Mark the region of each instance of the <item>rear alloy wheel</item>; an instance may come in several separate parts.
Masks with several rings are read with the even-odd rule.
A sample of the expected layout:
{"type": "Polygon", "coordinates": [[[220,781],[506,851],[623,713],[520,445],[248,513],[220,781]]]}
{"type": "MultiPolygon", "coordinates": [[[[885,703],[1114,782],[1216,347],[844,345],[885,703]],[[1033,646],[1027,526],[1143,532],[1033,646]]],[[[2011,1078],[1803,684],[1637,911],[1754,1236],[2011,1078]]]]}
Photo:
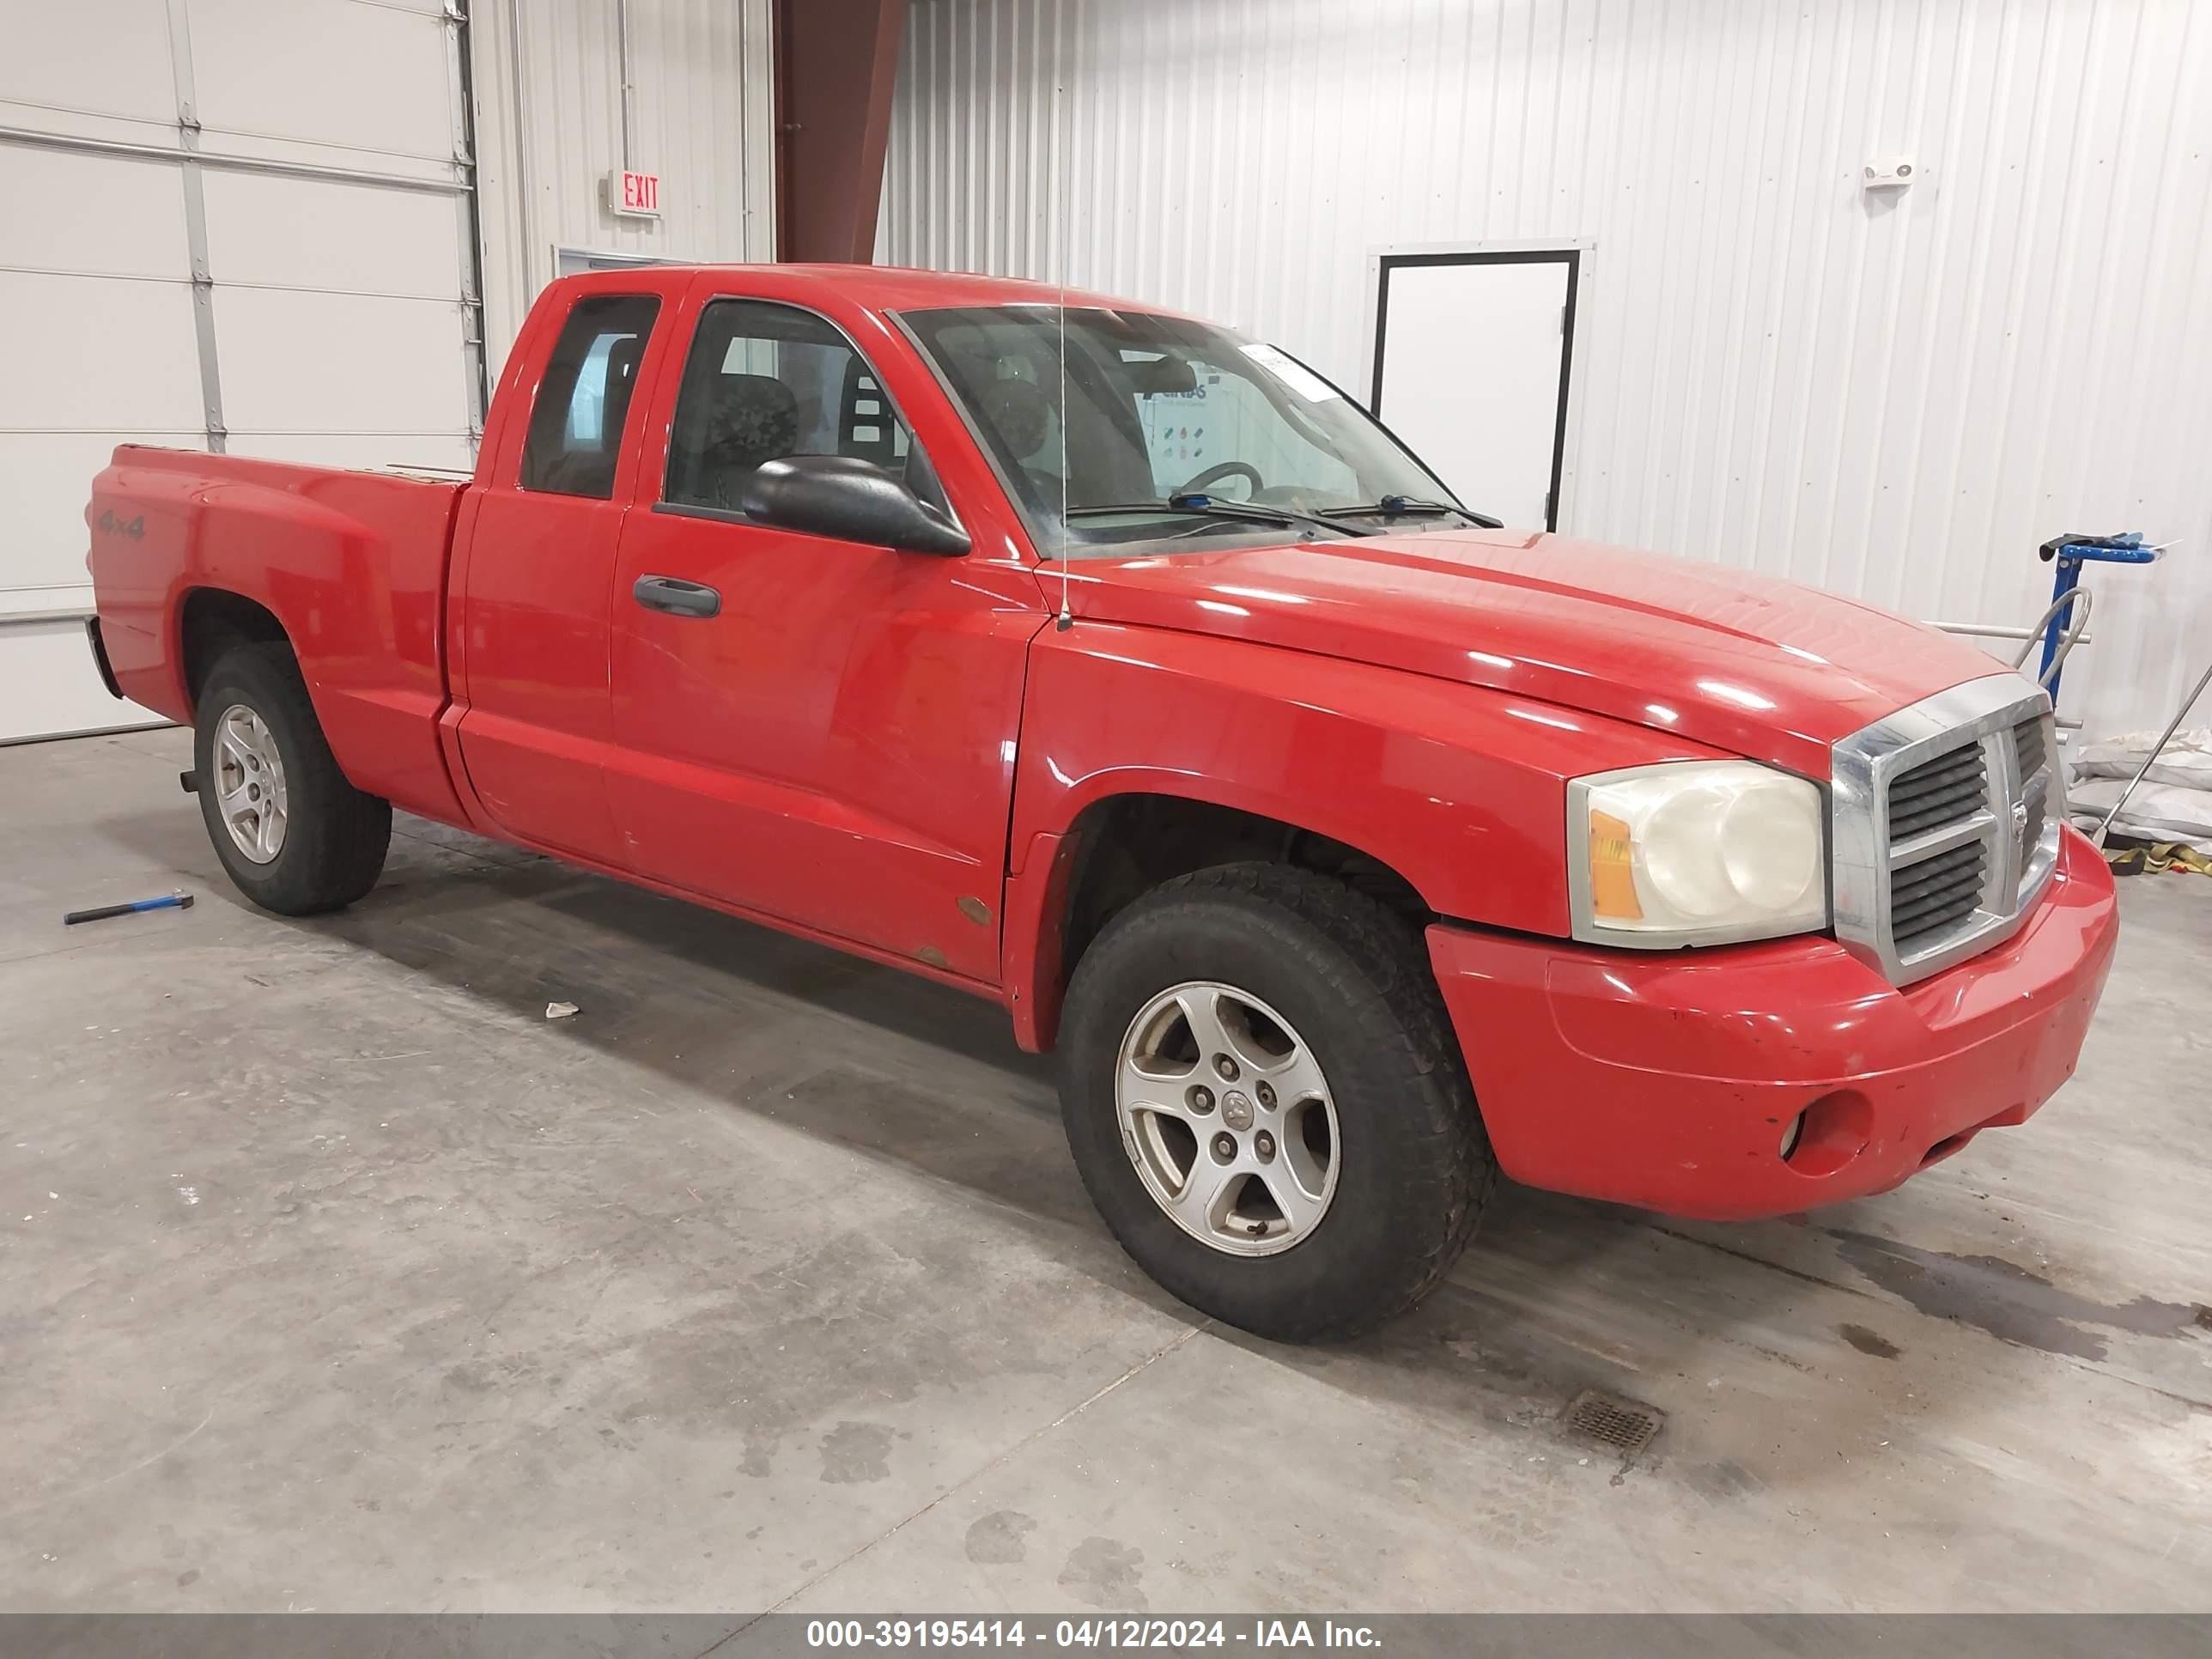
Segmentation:
{"type": "Polygon", "coordinates": [[[213,783],[218,815],[240,854],[257,865],[269,865],[282,853],[288,823],[287,793],[282,758],[273,734],[258,713],[241,703],[234,703],[216,716],[213,783]]]}
{"type": "Polygon", "coordinates": [[[1262,1336],[1287,1340],[1335,1340],[1367,1329],[1409,1305],[1440,1279],[1463,1247],[1494,1184],[1495,1167],[1418,927],[1369,896],[1314,872],[1259,862],[1213,866],[1166,882],[1116,913],[1080,956],[1067,990],[1059,1036],[1062,1116],[1079,1172],[1103,1218],[1131,1257],[1169,1291],[1200,1310],[1262,1336]]]}
{"type": "Polygon", "coordinates": [[[194,763],[195,786],[210,842],[233,882],[255,903],[283,915],[307,915],[337,909],[363,896],[375,883],[386,855],[392,826],[389,802],[352,787],[330,750],[298,665],[288,646],[274,641],[236,646],[218,659],[198,693],[194,763]]]}

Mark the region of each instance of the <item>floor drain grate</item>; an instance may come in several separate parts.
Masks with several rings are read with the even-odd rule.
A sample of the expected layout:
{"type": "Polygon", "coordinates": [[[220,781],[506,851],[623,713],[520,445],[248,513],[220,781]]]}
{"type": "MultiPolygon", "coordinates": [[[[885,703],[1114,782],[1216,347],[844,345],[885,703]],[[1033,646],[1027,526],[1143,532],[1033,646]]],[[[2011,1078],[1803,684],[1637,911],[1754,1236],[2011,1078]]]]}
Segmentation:
{"type": "Polygon", "coordinates": [[[1586,1390],[1571,1401],[1561,1420],[1567,1430],[1580,1437],[1632,1459],[1650,1445],[1663,1424],[1663,1416],[1655,1409],[1596,1389],[1586,1390]]]}

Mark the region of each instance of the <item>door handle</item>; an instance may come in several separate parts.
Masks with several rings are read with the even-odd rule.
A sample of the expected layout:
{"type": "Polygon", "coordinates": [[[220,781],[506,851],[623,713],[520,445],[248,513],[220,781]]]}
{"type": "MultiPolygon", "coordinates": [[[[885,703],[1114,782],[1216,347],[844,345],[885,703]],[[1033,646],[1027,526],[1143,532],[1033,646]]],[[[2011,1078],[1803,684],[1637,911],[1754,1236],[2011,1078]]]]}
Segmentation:
{"type": "Polygon", "coordinates": [[[675,578],[648,574],[639,577],[633,586],[633,598],[638,605],[648,609],[687,617],[710,618],[718,616],[721,604],[719,592],[712,587],[675,578]]]}

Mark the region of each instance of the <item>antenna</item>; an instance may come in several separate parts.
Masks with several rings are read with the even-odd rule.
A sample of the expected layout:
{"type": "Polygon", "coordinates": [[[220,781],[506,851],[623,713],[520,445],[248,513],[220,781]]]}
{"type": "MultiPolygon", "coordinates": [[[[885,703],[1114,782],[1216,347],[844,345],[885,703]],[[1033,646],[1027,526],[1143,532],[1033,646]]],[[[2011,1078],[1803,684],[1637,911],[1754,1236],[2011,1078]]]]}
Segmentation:
{"type": "Polygon", "coordinates": [[[1060,480],[1060,556],[1061,563],[1060,604],[1055,626],[1058,632],[1071,629],[1073,621],[1070,600],[1071,535],[1068,516],[1070,503],[1066,333],[1066,274],[1069,206],[1067,198],[1069,167],[1067,134],[1062,117],[1062,76],[1056,75],[1054,94],[1054,129],[1060,150],[1058,185],[1059,218],[1056,253],[1059,389],[1058,425],[1060,480]]]}

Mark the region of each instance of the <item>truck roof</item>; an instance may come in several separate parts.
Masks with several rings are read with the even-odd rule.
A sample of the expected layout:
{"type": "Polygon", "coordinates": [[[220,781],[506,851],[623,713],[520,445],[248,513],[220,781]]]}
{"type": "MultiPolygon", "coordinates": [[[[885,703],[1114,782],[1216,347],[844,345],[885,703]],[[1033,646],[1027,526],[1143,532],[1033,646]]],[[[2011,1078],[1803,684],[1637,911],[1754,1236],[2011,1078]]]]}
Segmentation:
{"type": "MultiPolygon", "coordinates": [[[[1054,283],[988,275],[876,265],[832,264],[779,264],[762,265],[725,264],[665,267],[659,269],[772,271],[781,279],[797,278],[817,282],[848,300],[877,310],[1024,304],[1054,306],[1062,302],[1063,291],[1054,283]]],[[[1176,308],[1070,288],[1065,291],[1065,302],[1072,306],[1182,315],[1176,308]]],[[[592,276],[604,277],[613,273],[598,272],[592,276]]]]}

